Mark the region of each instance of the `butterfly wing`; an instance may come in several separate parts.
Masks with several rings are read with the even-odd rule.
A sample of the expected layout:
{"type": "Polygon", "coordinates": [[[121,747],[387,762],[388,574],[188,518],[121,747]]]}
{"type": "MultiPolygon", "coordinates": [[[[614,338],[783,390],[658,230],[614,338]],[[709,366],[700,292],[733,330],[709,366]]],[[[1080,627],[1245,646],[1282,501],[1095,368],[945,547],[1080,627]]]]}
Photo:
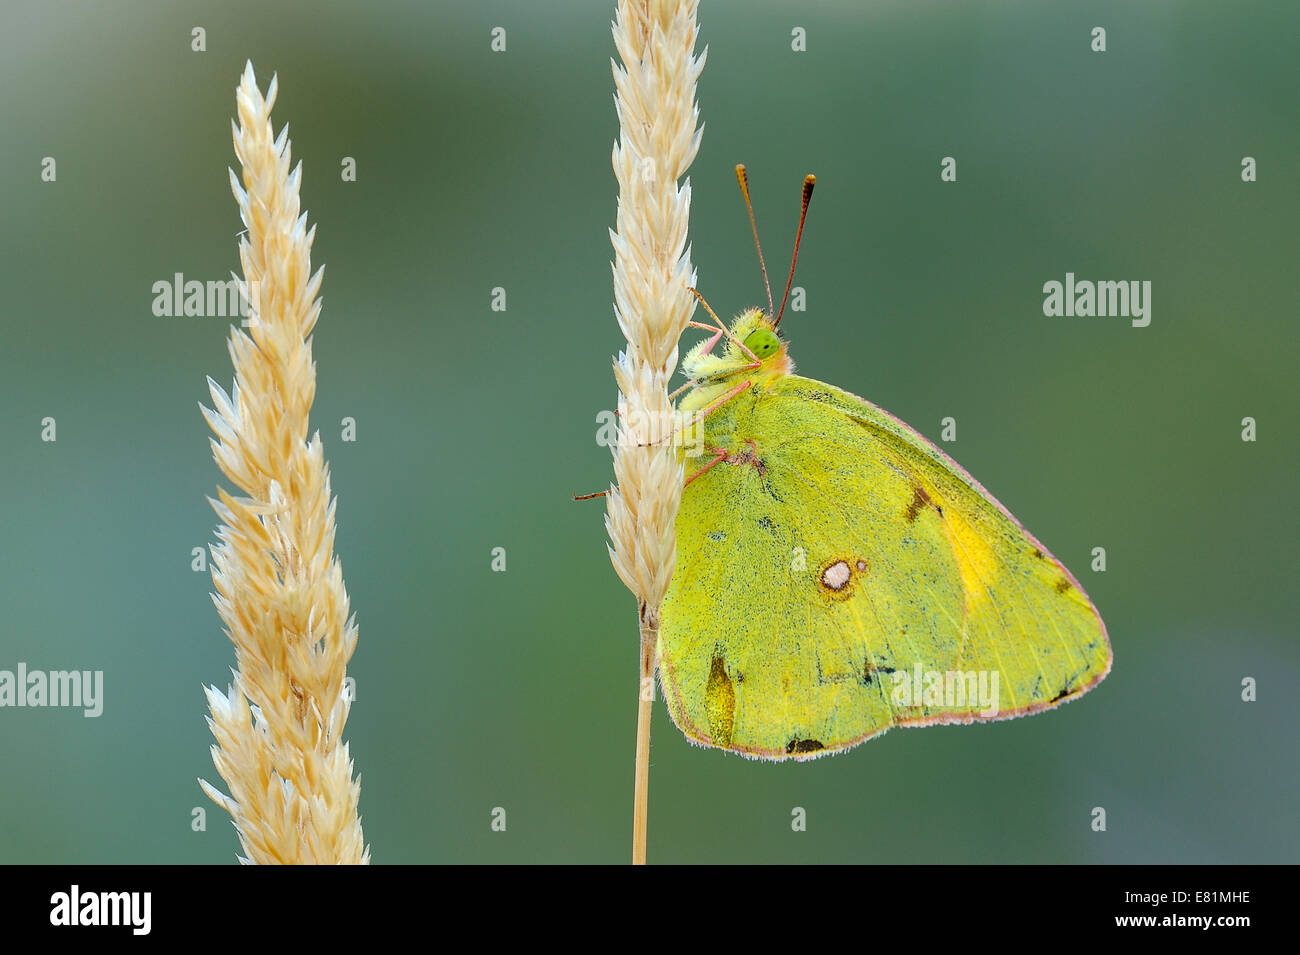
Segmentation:
{"type": "MultiPolygon", "coordinates": [[[[1103,622],[1074,577],[962,468],[907,425],[861,398],[819,382],[789,374],[740,396],[705,419],[704,444],[728,451],[728,457],[687,485],[676,525],[678,554],[674,577],[662,607],[658,652],[662,689],[674,720],[690,740],[763,758],[809,758],[855,745],[890,727],[1011,718],[1046,709],[1085,693],[1108,673],[1112,655],[1103,622]]],[[[698,471],[708,459],[688,460],[688,474],[698,471]]]]}

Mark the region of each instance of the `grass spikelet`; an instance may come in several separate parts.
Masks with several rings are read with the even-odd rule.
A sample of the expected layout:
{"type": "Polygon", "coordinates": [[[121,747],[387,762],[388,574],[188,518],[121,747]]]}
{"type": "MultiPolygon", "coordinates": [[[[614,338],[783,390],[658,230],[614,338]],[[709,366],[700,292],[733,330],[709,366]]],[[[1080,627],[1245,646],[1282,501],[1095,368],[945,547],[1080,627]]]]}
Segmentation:
{"type": "Polygon", "coordinates": [[[688,288],[696,282],[686,242],[690,203],[690,182],[678,185],[698,150],[701,134],[695,90],[705,57],[693,55],[698,31],[696,0],[618,0],[613,33],[619,60],[613,68],[620,133],[613,150],[613,165],[619,186],[617,228],[610,234],[615,253],[613,265],[616,319],[628,343],[613,366],[619,390],[620,435],[614,454],[615,483],[607,495],[606,524],[614,569],[638,601],[641,641],[633,848],[633,862],[644,863],[651,694],[660,605],[672,575],[675,558],[674,523],[681,496],[683,472],[670,441],[674,413],[667,387],[676,368],[678,342],[694,310],[695,300],[688,288]]]}
{"type": "Polygon", "coordinates": [[[237,91],[238,124],[231,124],[242,177],[231,171],[231,183],[247,233],[241,241],[242,289],[250,308],[249,329],[232,328],[228,349],[235,369],[230,395],[209,378],[213,408],[201,409],[215,436],[211,441],[215,462],[240,494],[220,490],[213,506],[220,520],[213,556],[214,602],[235,651],[236,665],[228,691],[206,687],[214,764],[230,791],[226,796],[201,779],[204,792],[232,816],[247,864],[337,864],[369,862],[358,811],[360,785],[342,735],[351,705],[343,681],[358,638],[338,560],[334,555],[335,509],[319,434],[307,435],[316,382],[310,335],[320,314],[321,270],[312,274],[310,254],[314,235],[299,207],[300,166],[291,168],[287,127],[275,138],[269,116],[278,91],[275,77],[263,98],[249,63],[237,91]]]}

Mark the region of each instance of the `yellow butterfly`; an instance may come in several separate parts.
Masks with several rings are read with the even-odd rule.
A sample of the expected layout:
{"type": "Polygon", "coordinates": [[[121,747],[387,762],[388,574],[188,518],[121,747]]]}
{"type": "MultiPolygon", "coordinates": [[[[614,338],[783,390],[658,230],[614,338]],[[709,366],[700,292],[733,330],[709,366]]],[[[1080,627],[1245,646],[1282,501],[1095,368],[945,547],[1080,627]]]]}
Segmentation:
{"type": "MultiPolygon", "coordinates": [[[[777,313],[756,308],[743,311],[728,329],[705,304],[716,325],[691,324],[715,333],[688,353],[681,366],[689,381],[679,408],[695,417],[706,456],[686,459],[688,477],[677,519],[677,566],[662,607],[657,649],[661,685],[673,720],[692,742],[766,759],[808,759],[851,747],[891,728],[1012,718],[1044,710],[1084,694],[1109,672],[1112,656],[1105,626],[1075,577],[967,472],[912,428],[871,403],[836,387],[797,375],[778,327],[790,286],[777,313]]],[[[815,179],[806,178],[795,257],[815,179]]],[[[745,169],[736,169],[753,226],[745,169]]]]}

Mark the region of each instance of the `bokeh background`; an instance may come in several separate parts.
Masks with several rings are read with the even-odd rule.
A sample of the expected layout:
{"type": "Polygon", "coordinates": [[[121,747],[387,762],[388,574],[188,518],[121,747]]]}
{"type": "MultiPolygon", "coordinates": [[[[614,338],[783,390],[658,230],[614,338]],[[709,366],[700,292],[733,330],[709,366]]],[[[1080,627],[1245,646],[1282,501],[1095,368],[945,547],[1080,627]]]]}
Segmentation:
{"type": "MultiPolygon", "coordinates": [[[[596,412],[614,405],[609,227],[614,223],[611,3],[7,3],[0,43],[4,230],[0,234],[0,446],[0,667],[103,669],[106,701],[99,720],[72,710],[0,709],[0,862],[234,862],[234,830],[195,782],[214,775],[201,686],[226,683],[233,657],[190,551],[211,541],[216,519],[204,500],[219,484],[199,410],[208,374],[228,386],[227,319],[154,317],[151,284],[174,275],[218,280],[237,267],[239,218],[227,184],[235,87],[245,60],[281,80],[276,125],[288,122],[325,277],[316,410],[339,501],[338,549],[360,628],[349,739],[362,780],[363,825],[376,862],[624,862],[629,856],[637,656],[635,608],[606,558],[601,505],[569,499],[609,483],[609,451],[596,443],[596,412]],[[57,158],[57,183],[39,181],[42,157],[57,158]],[[358,182],[340,181],[343,156],[357,158],[358,182]],[[57,443],[39,440],[43,417],[57,418],[57,443]],[[357,419],[356,443],[339,440],[342,417],[357,419]],[[507,572],[491,572],[491,548],[506,547],[507,572]],[[207,52],[191,52],[192,27],[205,27],[207,52]],[[507,809],[507,831],[490,831],[492,808],[507,809]],[[507,52],[489,49],[496,26],[506,28],[507,52]],[[193,807],[207,808],[207,830],[192,831],[193,807]],[[496,286],[507,289],[507,311],[489,308],[496,286]]],[[[819,176],[798,275],[809,305],[783,322],[802,372],[865,395],[936,439],[943,416],[959,421],[952,453],[1079,575],[1110,625],[1115,671],[1085,699],[1043,716],[984,726],[895,731],[841,756],[800,765],[769,765],[689,746],[658,705],[653,730],[649,858],[661,862],[1292,862],[1297,861],[1296,422],[1297,6],[1289,2],[703,3],[702,148],[693,168],[692,242],[702,290],[726,316],[763,295],[732,165],[749,163],[760,227],[777,274],[785,268],[804,173],[819,176]],[[1066,275],[1153,282],[1153,323],[1043,317],[1041,286],[1066,275]],[[940,182],[941,157],[957,158],[958,182],[940,182]],[[1258,182],[1241,182],[1241,157],[1257,158],[1258,182]],[[1107,572],[1089,571],[1092,547],[1107,548],[1107,572]],[[1096,25],[1108,29],[1108,52],[1089,50],[1096,25]],[[1258,420],[1258,442],[1241,441],[1242,417],[1258,420]],[[1090,831],[1095,806],[1108,810],[1108,831],[1090,831]],[[1240,700],[1246,676],[1258,679],[1258,702],[1240,700]],[[808,811],[807,832],[791,832],[794,806],[808,811]],[[806,29],[807,52],[791,51],[793,27],[806,29]]]]}

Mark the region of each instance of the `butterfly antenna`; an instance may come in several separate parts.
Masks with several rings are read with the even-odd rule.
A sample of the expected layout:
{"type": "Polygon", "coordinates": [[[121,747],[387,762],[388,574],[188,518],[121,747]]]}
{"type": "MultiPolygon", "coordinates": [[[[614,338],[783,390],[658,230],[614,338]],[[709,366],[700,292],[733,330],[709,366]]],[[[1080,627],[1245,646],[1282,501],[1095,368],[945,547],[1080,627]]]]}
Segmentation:
{"type": "Polygon", "coordinates": [[[763,255],[757,232],[756,224],[749,193],[746,167],[742,164],[738,164],[735,168],[736,176],[742,192],[751,224],[769,305],[768,316],[773,313],[773,303],[770,285],[763,255]]]}
{"type": "Polygon", "coordinates": [[[786,304],[792,284],[800,241],[811,197],[815,184],[815,175],[809,174],[804,181],[802,193],[801,215],[795,241],[790,272],[781,307],[773,324],[774,328],[778,326],[786,304]]]}

